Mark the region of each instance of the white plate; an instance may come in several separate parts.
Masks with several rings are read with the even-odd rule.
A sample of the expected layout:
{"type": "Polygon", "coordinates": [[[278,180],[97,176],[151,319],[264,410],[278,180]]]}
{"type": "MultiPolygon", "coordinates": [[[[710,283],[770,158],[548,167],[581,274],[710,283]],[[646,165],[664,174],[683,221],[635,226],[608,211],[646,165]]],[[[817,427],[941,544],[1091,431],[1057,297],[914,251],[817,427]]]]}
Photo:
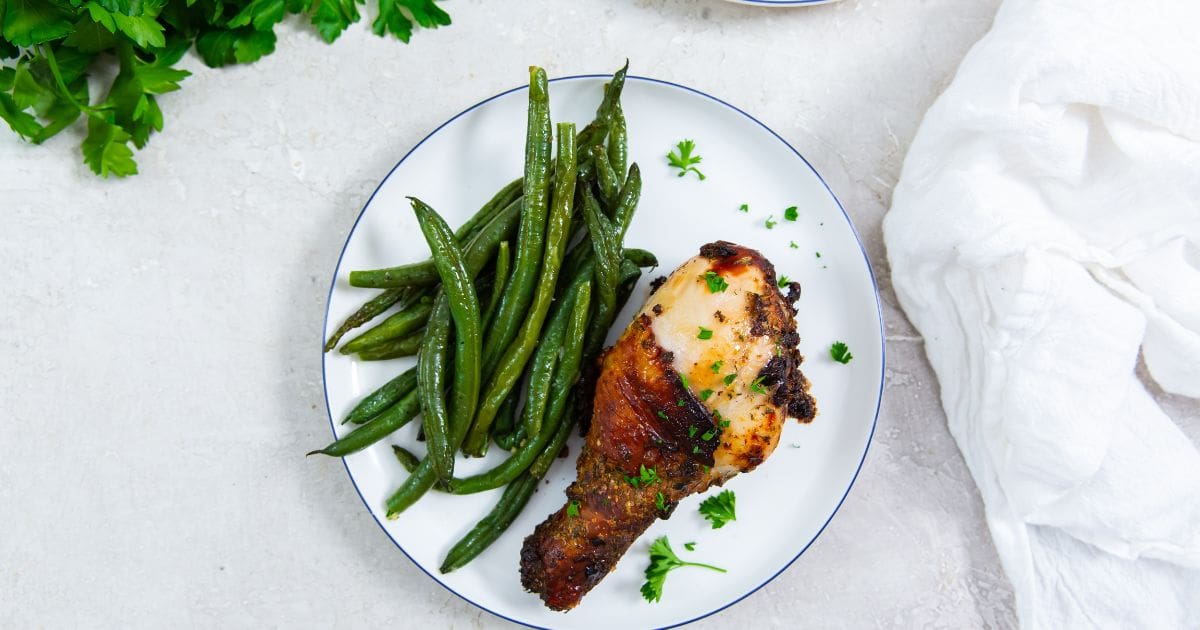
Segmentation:
{"type": "MultiPolygon", "coordinates": [[[[610,336],[610,343],[641,305],[651,278],[669,272],[708,242],[722,238],[757,248],[803,288],[798,317],[805,371],[821,412],[810,426],[789,422],[776,453],[755,472],[734,479],[725,486],[737,492],[737,521],[715,531],[696,512],[702,495],[683,500],[670,520],[656,522],[603,581],[570,613],[551,612],[519,585],[518,554],[524,536],[565,501],[563,490],[573,480],[580,439],[572,439],[569,458],[557,462],[523,513],[504,536],[468,566],[445,576],[436,570],[448,549],[498,500],[500,491],[461,497],[432,492],[396,520],[386,520],[384,502],[407,475],[391,454],[391,441],[417,449],[415,422],[373,448],[345,458],[347,470],[370,512],[401,550],[430,576],[461,597],[490,612],[522,624],[568,628],[661,627],[685,623],[716,612],[749,595],[788,567],[824,529],[846,496],[863,461],[873,431],[881,393],[883,360],[881,317],[872,273],[857,235],[835,197],[803,157],[764,125],[730,104],[681,85],[630,76],[622,98],[629,129],[631,159],[642,166],[644,192],[626,243],[656,252],[662,267],[645,275],[610,336]],[[649,604],[639,595],[650,540],[667,534],[681,556],[727,568],[727,575],[686,567],[669,574],[661,603],[649,604]],[[694,138],[707,180],[676,176],[663,156],[683,138],[694,138]],[[847,366],[832,362],[827,349],[837,339],[848,343],[855,357],[847,366]],[[799,220],[784,221],[784,208],[798,206],[799,220]],[[763,225],[771,213],[779,223],[771,230],[763,225]],[[698,542],[694,553],[682,550],[688,541],[698,542]],[[737,211],[742,202],[751,206],[748,214],[737,211]]],[[[348,272],[426,259],[428,252],[405,196],[418,195],[457,226],[522,169],[527,91],[523,86],[483,101],[441,125],[400,160],[368,201],[349,237],[335,273],[326,319],[326,335],[372,293],[347,286],[348,272]]],[[[412,361],[359,362],[331,352],[323,356],[327,404],[332,420],[340,420],[359,398],[411,365],[412,361]]],[[[590,122],[607,76],[559,78],[550,84],[553,120],[590,122]]],[[[496,465],[502,454],[494,447],[486,459],[460,460],[456,473],[467,474],[496,465]]],[[[336,435],[348,429],[333,421],[336,435]]]]}

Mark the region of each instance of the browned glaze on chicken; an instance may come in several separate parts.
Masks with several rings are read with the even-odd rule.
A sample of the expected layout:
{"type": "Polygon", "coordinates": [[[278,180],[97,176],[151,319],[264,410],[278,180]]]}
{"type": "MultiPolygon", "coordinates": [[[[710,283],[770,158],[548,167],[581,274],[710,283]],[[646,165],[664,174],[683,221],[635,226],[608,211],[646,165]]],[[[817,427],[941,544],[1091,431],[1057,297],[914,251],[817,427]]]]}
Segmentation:
{"type": "Polygon", "coordinates": [[[550,609],[569,610],[612,569],[637,538],[658,518],[667,518],[679,500],[761,465],[777,445],[783,421],[790,416],[809,423],[817,412],[801,371],[793,303],[799,295],[799,286],[793,283],[786,298],[779,292],[773,266],[755,250],[721,241],[706,245],[659,286],[616,344],[604,354],[595,388],[591,423],[577,467],[577,479],[567,490],[568,503],[539,525],[524,543],[521,554],[521,580],[526,589],[539,594],[550,609]],[[711,291],[705,279],[706,272],[718,273],[729,285],[723,290],[711,291]],[[652,471],[657,483],[631,483],[644,469],[652,471]],[[701,327],[713,333],[705,339],[698,338],[701,327]],[[579,514],[567,515],[571,504],[579,514]]]}

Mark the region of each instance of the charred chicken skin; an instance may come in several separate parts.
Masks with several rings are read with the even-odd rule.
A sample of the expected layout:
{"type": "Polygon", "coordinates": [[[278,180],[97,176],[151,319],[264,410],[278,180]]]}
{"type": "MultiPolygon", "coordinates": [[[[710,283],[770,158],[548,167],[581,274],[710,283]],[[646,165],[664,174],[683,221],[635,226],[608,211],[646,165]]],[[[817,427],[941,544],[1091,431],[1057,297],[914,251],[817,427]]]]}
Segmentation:
{"type": "Polygon", "coordinates": [[[808,423],[817,411],[800,368],[794,304],[801,290],[797,283],[789,284],[786,296],[779,290],[773,266],[757,251],[723,241],[707,244],[652,292],[646,304],[613,347],[604,353],[596,382],[591,422],[577,466],[577,479],[566,491],[568,503],[541,523],[525,541],[521,553],[521,583],[554,610],[570,610],[611,570],[634,542],[657,518],[667,518],[681,499],[757,467],[775,450],[786,417],[808,423]]]}

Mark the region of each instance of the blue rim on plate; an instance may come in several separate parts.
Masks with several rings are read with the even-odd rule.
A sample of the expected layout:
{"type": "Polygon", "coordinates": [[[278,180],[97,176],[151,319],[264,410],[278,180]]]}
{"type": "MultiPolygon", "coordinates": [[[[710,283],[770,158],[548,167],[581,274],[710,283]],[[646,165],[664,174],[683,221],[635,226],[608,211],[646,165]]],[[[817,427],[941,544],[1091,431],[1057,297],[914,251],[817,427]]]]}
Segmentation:
{"type": "MultiPolygon", "coordinates": [[[[765,130],[795,154],[819,180],[838,207],[857,242],[874,289],[880,335],[881,366],[879,391],[872,426],[862,456],[848,487],[831,514],[810,541],[778,571],[759,585],[726,605],[685,621],[664,628],[674,628],[700,620],[722,611],[742,601],[765,586],[789,568],[820,536],[843,504],[863,466],[877,423],[882,400],[886,361],[886,348],[881,304],[874,272],[860,237],[840,201],[821,176],[803,155],[777,133],[749,113],[734,105],[697,89],[669,81],[628,74],[626,81],[639,81],[681,89],[703,97],[736,111],[765,130]]],[[[329,403],[325,370],[324,335],[328,329],[329,307],[337,281],[337,274],[349,243],[364,213],[389,177],[414,152],[443,128],[464,115],[496,99],[528,88],[522,85],[501,92],[472,105],[441,124],[410,149],[389,171],[365,203],[348,234],[334,271],[330,286],[321,337],[318,345],[321,349],[322,379],[326,408],[334,438],[337,438],[336,425],[329,403]]],[[[479,604],[455,590],[422,567],[390,534],[362,493],[344,458],[342,458],[348,475],[356,491],[370,515],[398,549],[419,569],[444,588],[469,603],[495,616],[520,625],[532,628],[540,627],[504,615],[479,604]]],[[[609,79],[611,74],[579,74],[551,79],[550,83],[588,79],[609,79]]],[[[767,0],[753,0],[763,4],[809,4],[822,0],[806,0],[783,2],[767,0]]]]}

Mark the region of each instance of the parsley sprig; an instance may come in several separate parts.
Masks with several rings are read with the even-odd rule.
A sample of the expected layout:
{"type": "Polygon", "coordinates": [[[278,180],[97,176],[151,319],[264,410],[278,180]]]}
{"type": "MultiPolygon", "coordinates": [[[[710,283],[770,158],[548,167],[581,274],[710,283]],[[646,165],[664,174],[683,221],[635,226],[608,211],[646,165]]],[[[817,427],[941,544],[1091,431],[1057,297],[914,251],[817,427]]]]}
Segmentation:
{"type": "Polygon", "coordinates": [[[667,158],[671,167],[680,169],[677,177],[683,177],[690,171],[695,173],[701,181],[706,179],[705,175],[694,166],[702,162],[702,156],[692,154],[695,149],[695,144],[693,140],[686,139],[681,141],[677,145],[677,150],[673,150],[667,154],[667,158]]]}
{"type": "Polygon", "coordinates": [[[727,573],[725,569],[707,564],[683,561],[673,550],[666,536],[662,536],[653,541],[650,547],[650,563],[645,572],[646,581],[641,587],[641,593],[648,602],[657,602],[661,600],[663,587],[667,575],[670,571],[687,566],[701,567],[722,573],[727,573]]]}
{"type": "Polygon", "coordinates": [[[651,467],[647,468],[644,464],[640,466],[639,474],[636,476],[626,476],[626,481],[635,488],[642,487],[647,487],[660,481],[655,468],[651,467]]]}
{"type": "MultiPolygon", "coordinates": [[[[15,60],[0,65],[0,117],[19,137],[38,145],[84,119],[87,132],[81,146],[84,161],[96,175],[124,177],[138,172],[132,148],[143,149],[152,133],[164,130],[164,118],[156,97],[177,90],[190,72],[174,67],[193,45],[202,61],[211,67],[253,62],[276,50],[275,27],[289,14],[306,16],[324,41],[332,43],[350,24],[361,19],[357,7],[366,0],[61,0],[0,0],[0,60],[15,60]],[[99,99],[89,91],[89,79],[113,77],[99,99]]],[[[428,28],[450,24],[450,16],[431,0],[378,0],[379,11],[371,30],[381,37],[390,34],[407,43],[416,24],[428,28]]]]}
{"type": "Polygon", "coordinates": [[[725,490],[704,500],[699,507],[699,512],[712,523],[712,529],[719,529],[729,522],[736,520],[736,496],[731,490],[725,490]]]}

